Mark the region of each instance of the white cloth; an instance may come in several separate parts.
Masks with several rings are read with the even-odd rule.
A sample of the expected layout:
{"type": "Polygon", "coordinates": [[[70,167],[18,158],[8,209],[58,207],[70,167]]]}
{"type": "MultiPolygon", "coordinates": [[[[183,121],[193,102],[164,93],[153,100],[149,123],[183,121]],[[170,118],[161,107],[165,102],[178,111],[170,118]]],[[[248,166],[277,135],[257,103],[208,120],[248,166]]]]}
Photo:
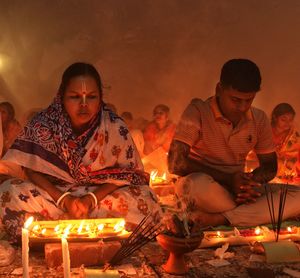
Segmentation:
{"type": "MultiPolygon", "coordinates": [[[[180,179],[175,185],[175,192],[187,208],[193,211],[199,210],[208,213],[222,213],[232,226],[255,226],[271,222],[266,195],[263,195],[257,199],[255,203],[239,205],[236,205],[231,194],[222,186],[215,181],[211,176],[203,173],[194,173],[180,179]]],[[[290,189],[287,195],[284,209],[283,220],[300,215],[300,208],[299,204],[300,196],[300,191],[294,191],[290,189]]],[[[273,199],[276,216],[278,208],[280,192],[278,187],[273,189],[278,191],[273,193],[273,199]]],[[[275,187],[277,185],[270,185],[275,187]]]]}

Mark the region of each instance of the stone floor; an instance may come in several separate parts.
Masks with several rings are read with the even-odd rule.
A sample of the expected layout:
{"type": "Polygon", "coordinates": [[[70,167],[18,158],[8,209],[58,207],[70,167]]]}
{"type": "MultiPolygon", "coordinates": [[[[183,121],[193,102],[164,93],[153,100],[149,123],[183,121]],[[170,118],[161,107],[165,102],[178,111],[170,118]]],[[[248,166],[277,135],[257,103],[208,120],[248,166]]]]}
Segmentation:
{"type": "MultiPolygon", "coordinates": [[[[251,252],[248,245],[231,247],[229,251],[235,253],[234,257],[227,260],[230,263],[226,266],[214,267],[207,262],[214,259],[214,252],[216,248],[197,249],[193,252],[186,255],[186,261],[190,268],[185,277],[262,277],[266,278],[271,277],[300,277],[300,263],[278,264],[267,264],[263,262],[258,262],[250,261],[251,252]],[[256,273],[250,273],[251,270],[256,273]],[[292,275],[286,274],[290,272],[292,275]]],[[[161,266],[166,261],[168,254],[155,242],[151,242],[145,246],[139,251],[135,253],[129,258],[125,259],[118,268],[122,277],[179,277],[165,273],[161,266]]],[[[30,277],[63,277],[62,269],[47,269],[45,264],[43,252],[32,252],[30,255],[30,263],[32,270],[30,277]]],[[[22,275],[21,262],[21,252],[19,248],[16,253],[17,254],[13,264],[6,267],[0,267],[0,277],[17,277],[22,275]],[[14,273],[19,271],[19,275],[14,273]]],[[[73,269],[73,273],[72,277],[80,277],[80,269],[73,269]]]]}

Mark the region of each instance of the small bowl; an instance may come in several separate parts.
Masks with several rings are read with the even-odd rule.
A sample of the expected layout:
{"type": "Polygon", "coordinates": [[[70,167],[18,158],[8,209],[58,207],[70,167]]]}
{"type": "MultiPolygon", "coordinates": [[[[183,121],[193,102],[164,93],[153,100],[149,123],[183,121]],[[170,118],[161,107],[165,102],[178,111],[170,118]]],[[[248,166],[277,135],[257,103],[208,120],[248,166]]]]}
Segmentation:
{"type": "Polygon", "coordinates": [[[171,274],[176,275],[182,275],[188,272],[188,268],[184,259],[184,254],[192,251],[196,249],[200,244],[204,234],[188,238],[181,238],[164,234],[159,234],[156,238],[161,247],[165,250],[170,251],[169,257],[166,263],[162,266],[165,271],[171,274]]]}

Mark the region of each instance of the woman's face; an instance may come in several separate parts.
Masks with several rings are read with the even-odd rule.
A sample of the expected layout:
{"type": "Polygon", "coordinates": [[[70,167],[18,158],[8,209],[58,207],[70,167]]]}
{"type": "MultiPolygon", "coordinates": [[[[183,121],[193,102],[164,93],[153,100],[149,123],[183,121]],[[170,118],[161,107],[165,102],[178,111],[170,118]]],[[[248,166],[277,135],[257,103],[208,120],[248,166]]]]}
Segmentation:
{"type": "Polygon", "coordinates": [[[286,113],[286,114],[281,115],[277,117],[276,122],[276,129],[280,130],[281,131],[286,131],[292,128],[294,121],[294,115],[290,113],[286,113]]]}
{"type": "Polygon", "coordinates": [[[166,124],[168,120],[168,114],[160,108],[156,108],[153,112],[153,116],[154,120],[158,125],[162,126],[166,125],[166,124]]]}
{"type": "Polygon", "coordinates": [[[65,109],[69,116],[71,120],[71,124],[75,131],[81,132],[88,128],[89,124],[94,117],[98,112],[100,108],[101,101],[100,94],[97,84],[94,78],[90,76],[79,76],[71,79],[67,87],[63,97],[63,102],[65,109]]]}
{"type": "Polygon", "coordinates": [[[7,110],[4,106],[0,106],[0,110],[2,122],[2,126],[5,126],[9,121],[9,114],[7,110]]]}

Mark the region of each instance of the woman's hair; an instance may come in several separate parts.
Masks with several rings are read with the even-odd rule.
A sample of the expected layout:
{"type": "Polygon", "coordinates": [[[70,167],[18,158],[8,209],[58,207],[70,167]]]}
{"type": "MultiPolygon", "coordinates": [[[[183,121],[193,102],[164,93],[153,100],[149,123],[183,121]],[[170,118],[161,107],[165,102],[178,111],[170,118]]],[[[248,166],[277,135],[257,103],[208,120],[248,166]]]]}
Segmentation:
{"type": "Polygon", "coordinates": [[[170,111],[170,108],[166,105],[162,104],[158,104],[158,106],[157,104],[153,110],[153,115],[157,109],[159,109],[166,113],[167,115],[170,111]]]}
{"type": "Polygon", "coordinates": [[[295,111],[291,105],[287,103],[280,103],[274,108],[271,114],[271,125],[274,127],[276,124],[276,119],[280,116],[286,114],[292,114],[294,117],[296,113],[295,111]]]}
{"type": "Polygon", "coordinates": [[[10,102],[1,102],[0,105],[0,107],[4,108],[7,111],[8,115],[8,121],[12,121],[15,117],[15,110],[13,106],[10,102]]]}
{"type": "Polygon", "coordinates": [[[59,93],[64,94],[66,89],[69,84],[70,80],[78,76],[89,76],[95,79],[97,85],[100,93],[100,97],[102,100],[102,87],[103,89],[102,82],[100,76],[98,72],[94,66],[90,64],[82,62],[78,62],[71,65],[64,71],[59,89],[59,93]]]}

